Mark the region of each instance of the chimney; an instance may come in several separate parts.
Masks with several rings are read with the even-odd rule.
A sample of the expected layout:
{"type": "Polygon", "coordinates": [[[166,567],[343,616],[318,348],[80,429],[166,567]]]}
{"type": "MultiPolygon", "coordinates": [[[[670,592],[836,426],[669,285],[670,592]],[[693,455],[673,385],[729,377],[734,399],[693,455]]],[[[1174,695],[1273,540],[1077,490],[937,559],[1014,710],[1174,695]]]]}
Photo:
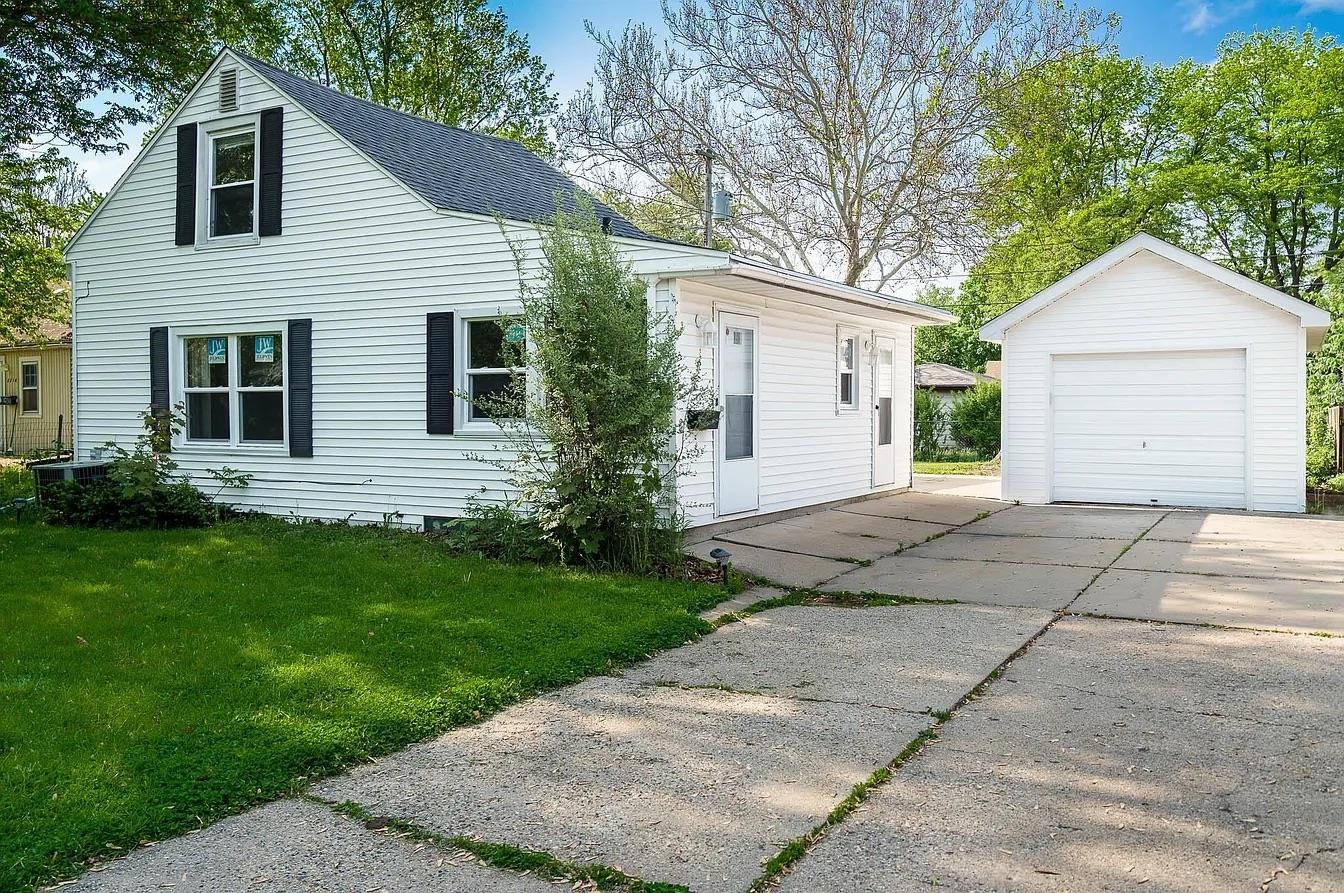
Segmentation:
{"type": "Polygon", "coordinates": [[[997,380],[1001,378],[1001,371],[1002,361],[986,361],[984,374],[989,377],[997,380]]]}

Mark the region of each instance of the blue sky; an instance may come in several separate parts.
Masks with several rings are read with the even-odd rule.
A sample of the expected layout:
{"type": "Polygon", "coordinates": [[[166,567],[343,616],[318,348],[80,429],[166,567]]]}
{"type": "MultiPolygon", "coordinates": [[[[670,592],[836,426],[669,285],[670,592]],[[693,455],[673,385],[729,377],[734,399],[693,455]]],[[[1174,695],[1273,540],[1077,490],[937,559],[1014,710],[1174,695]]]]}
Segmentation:
{"type": "MultiPolygon", "coordinates": [[[[1118,12],[1122,26],[1115,40],[1122,54],[1168,63],[1185,58],[1206,61],[1213,58],[1219,41],[1229,32],[1312,27],[1321,33],[1344,34],[1344,0],[1109,0],[1091,0],[1098,8],[1118,12]]],[[[601,31],[620,31],[629,19],[661,24],[659,0],[572,0],[558,3],[553,0],[492,0],[505,9],[514,28],[528,34],[534,51],[542,57],[554,75],[553,85],[563,102],[590,79],[595,56],[593,45],[584,30],[584,21],[591,21],[601,31]]],[[[88,170],[91,183],[98,191],[106,191],[129,163],[133,151],[120,156],[76,157],[88,170]]],[[[126,143],[137,148],[143,132],[126,134],[126,143]]]]}

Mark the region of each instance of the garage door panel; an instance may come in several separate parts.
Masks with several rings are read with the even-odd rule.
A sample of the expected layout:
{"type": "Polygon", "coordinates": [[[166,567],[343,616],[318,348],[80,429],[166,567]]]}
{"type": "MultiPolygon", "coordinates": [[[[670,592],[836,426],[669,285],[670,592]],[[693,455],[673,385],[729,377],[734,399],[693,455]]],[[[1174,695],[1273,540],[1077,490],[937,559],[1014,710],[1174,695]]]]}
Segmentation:
{"type": "MultiPolygon", "coordinates": [[[[1172,378],[1180,373],[1164,370],[1139,369],[1128,372],[1126,380],[1116,380],[1113,369],[1111,373],[1096,373],[1056,382],[1055,396],[1066,395],[1074,396],[1101,393],[1124,395],[1134,393],[1136,389],[1149,393],[1157,394],[1174,391],[1178,394],[1182,392],[1173,386],[1172,378]]],[[[1245,394],[1245,382],[1217,378],[1201,384],[1201,393],[1236,396],[1245,394]]]]}
{"type": "Polygon", "coordinates": [[[1245,355],[1241,350],[1054,356],[1051,369],[1053,500],[1240,507],[1245,505],[1246,419],[1245,355]]]}
{"type": "Polygon", "coordinates": [[[1060,435],[1085,437],[1094,436],[1121,438],[1137,447],[1149,440],[1162,437],[1177,438],[1190,443],[1192,433],[1206,434],[1218,437],[1245,436],[1245,413],[1233,411],[1162,410],[1156,407],[1143,411],[1126,411],[1110,412],[1100,409],[1077,410],[1071,411],[1066,407],[1055,406],[1055,431],[1057,439],[1060,435]],[[1192,431],[1192,422],[1198,420],[1198,432],[1192,431]]]}
{"type": "MultiPolygon", "coordinates": [[[[1056,412],[1083,414],[1087,418],[1075,420],[1095,426],[1099,417],[1129,413],[1136,417],[1131,422],[1141,431],[1146,417],[1154,413],[1223,413],[1243,419],[1245,399],[1243,395],[1221,396],[1207,395],[1097,395],[1055,396],[1056,412]]],[[[1121,417],[1117,422],[1123,424],[1125,420],[1121,417]]]]}

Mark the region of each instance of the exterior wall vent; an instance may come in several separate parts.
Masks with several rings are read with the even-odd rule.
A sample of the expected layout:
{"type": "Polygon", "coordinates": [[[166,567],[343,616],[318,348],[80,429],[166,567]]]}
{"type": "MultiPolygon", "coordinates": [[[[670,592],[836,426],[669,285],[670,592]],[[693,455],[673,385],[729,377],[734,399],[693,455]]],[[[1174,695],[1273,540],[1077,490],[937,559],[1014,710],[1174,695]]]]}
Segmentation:
{"type": "Polygon", "coordinates": [[[222,69],[219,76],[219,112],[235,112],[238,108],[238,89],[237,68],[222,69]]]}

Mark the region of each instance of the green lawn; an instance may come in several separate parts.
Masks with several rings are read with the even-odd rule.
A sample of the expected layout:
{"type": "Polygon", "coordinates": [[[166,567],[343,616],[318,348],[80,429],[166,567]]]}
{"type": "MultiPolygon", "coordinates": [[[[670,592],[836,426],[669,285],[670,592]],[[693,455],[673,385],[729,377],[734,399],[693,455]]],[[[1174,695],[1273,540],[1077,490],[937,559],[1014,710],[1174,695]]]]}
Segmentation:
{"type": "Polygon", "coordinates": [[[124,532],[74,530],[8,522],[0,528],[0,890],[17,890],[76,871],[86,860],[192,829],[244,806],[293,791],[307,780],[490,713],[530,692],[560,685],[686,641],[705,628],[693,612],[724,597],[716,587],[624,578],[452,558],[422,537],[367,530],[248,521],[198,531],[124,532]]]}
{"type": "Polygon", "coordinates": [[[913,462],[915,474],[943,474],[996,476],[1000,474],[1000,466],[998,460],[988,461],[917,461],[913,462]]]}

